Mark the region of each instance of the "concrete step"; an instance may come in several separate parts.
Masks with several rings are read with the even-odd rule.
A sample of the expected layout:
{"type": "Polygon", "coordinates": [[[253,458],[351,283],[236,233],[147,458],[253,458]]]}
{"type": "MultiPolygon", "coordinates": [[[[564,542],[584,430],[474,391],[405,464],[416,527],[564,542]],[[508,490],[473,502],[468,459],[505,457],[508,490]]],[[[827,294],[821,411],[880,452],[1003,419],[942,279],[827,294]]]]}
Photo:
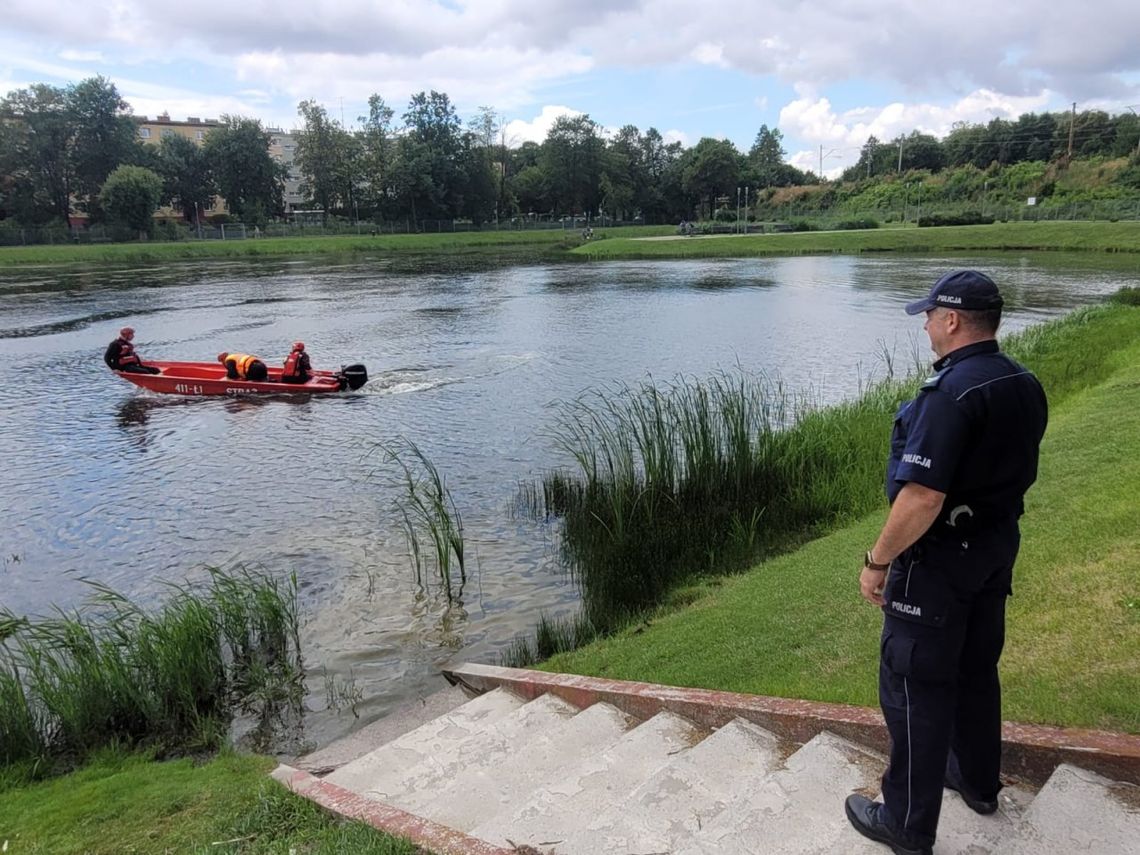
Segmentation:
{"type": "Polygon", "coordinates": [[[843,800],[853,791],[874,793],[886,760],[876,753],[827,732],[819,734],[790,756],[783,767],[771,773],[752,790],[736,797],[686,844],[676,848],[677,855],[735,855],[739,853],[818,853],[847,851],[839,842],[850,828],[843,811],[843,800]]]}
{"type": "Polygon", "coordinates": [[[1062,764],[1057,768],[1026,810],[1017,828],[1016,834],[1001,850],[1002,855],[1069,855],[1080,853],[1103,855],[1140,855],[1140,787],[1114,781],[1068,764],[1062,764]]]}
{"type": "Polygon", "coordinates": [[[689,750],[676,755],[672,761],[652,775],[611,811],[596,819],[556,848],[559,853],[640,852],[668,852],[685,843],[734,798],[753,789],[782,763],[783,757],[777,736],[738,717],[689,750]]]}
{"type": "Polygon", "coordinates": [[[506,693],[509,697],[497,699],[489,711],[477,710],[474,715],[458,717],[453,713],[445,717],[446,722],[439,728],[419,729],[345,766],[328,776],[330,782],[368,797],[401,807],[418,791],[438,787],[450,780],[459,770],[492,764],[508,754],[512,746],[544,731],[560,719],[573,715],[578,710],[553,695],[543,695],[528,704],[506,693]]]}
{"type": "Polygon", "coordinates": [[[582,756],[602,751],[619,740],[634,723],[614,706],[604,703],[596,703],[578,714],[558,722],[528,742],[524,750],[514,751],[492,768],[475,767],[464,769],[442,787],[417,793],[400,806],[404,809],[452,828],[467,831],[505,811],[513,811],[536,790],[560,780],[566,768],[575,764],[582,756]]]}
{"type": "Polygon", "coordinates": [[[588,818],[600,816],[670,761],[672,757],[698,743],[704,734],[688,721],[669,712],[662,712],[631,730],[604,750],[582,755],[578,761],[562,771],[559,778],[538,789],[515,811],[501,813],[477,825],[470,831],[471,835],[499,846],[531,845],[545,852],[580,831],[588,818]]]}

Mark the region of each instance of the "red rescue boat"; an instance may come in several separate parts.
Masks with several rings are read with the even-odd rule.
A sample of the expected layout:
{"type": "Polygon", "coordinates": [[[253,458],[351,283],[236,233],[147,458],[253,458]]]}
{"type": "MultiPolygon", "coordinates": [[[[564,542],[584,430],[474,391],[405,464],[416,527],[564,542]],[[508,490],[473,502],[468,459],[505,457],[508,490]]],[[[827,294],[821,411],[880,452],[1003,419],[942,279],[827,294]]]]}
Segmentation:
{"type": "Polygon", "coordinates": [[[305,383],[285,383],[280,381],[281,368],[268,367],[268,379],[261,381],[227,379],[225,366],[217,362],[183,362],[147,360],[145,364],[160,369],[160,373],[154,374],[115,371],[119,376],[138,386],[153,392],[191,396],[238,396],[276,394],[326,394],[358,389],[367,382],[367,372],[364,365],[356,364],[343,367],[339,371],[315,370],[305,383]]]}

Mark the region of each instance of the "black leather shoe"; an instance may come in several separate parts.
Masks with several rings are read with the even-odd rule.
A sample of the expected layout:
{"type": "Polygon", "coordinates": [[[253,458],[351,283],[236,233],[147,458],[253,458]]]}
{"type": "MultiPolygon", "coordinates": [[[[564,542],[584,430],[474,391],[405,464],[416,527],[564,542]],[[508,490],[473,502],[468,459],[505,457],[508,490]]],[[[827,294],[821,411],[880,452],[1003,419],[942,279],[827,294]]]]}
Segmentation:
{"type": "Polygon", "coordinates": [[[858,832],[869,839],[886,844],[897,855],[932,855],[932,847],[914,843],[904,838],[902,834],[887,825],[879,816],[882,805],[858,794],[853,794],[847,797],[845,805],[847,818],[858,832]]]}
{"type": "Polygon", "coordinates": [[[990,815],[997,811],[999,804],[997,799],[983,799],[975,796],[966,790],[961,781],[947,772],[944,778],[944,784],[945,788],[958,792],[962,799],[969,808],[980,815],[990,815]]]}

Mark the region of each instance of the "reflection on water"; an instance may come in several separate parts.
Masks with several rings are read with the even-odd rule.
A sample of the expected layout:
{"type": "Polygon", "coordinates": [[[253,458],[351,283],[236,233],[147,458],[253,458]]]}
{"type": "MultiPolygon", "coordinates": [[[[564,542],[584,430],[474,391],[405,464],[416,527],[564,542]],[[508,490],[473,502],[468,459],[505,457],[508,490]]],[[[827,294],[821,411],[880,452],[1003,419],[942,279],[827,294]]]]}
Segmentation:
{"type": "MultiPolygon", "coordinates": [[[[978,266],[992,273],[1008,295],[1008,328],[1016,329],[1138,281],[1136,267],[1093,270],[1056,256],[993,259],[814,257],[686,262],[637,262],[402,274],[365,263],[324,266],[300,262],[218,263],[58,273],[0,273],[0,355],[9,371],[0,392],[10,450],[5,463],[7,521],[0,546],[0,583],[0,607],[43,612],[51,602],[72,606],[84,592],[74,577],[84,574],[150,603],[163,595],[165,582],[201,578],[205,565],[245,564],[297,575],[304,604],[306,661],[352,680],[363,693],[362,722],[427,689],[438,666],[452,656],[490,659],[544,612],[557,616],[576,608],[574,585],[557,567],[549,534],[507,514],[518,483],[564,461],[550,437],[555,404],[595,387],[743,367],[771,374],[827,403],[883,373],[882,353],[908,364],[911,350],[928,355],[919,320],[901,310],[951,267],[978,266]],[[100,355],[124,321],[135,327],[142,358],[208,359],[225,348],[282,360],[292,340],[303,339],[319,369],[363,361],[373,379],[355,395],[186,400],[144,393],[107,372],[100,355]],[[471,575],[460,602],[450,607],[437,591],[416,589],[395,504],[400,478],[374,449],[403,437],[413,440],[438,467],[463,515],[471,575]]],[[[357,723],[351,714],[329,710],[309,721],[309,735],[321,741],[357,723]]],[[[323,710],[324,677],[315,676],[310,706],[323,710]]]]}

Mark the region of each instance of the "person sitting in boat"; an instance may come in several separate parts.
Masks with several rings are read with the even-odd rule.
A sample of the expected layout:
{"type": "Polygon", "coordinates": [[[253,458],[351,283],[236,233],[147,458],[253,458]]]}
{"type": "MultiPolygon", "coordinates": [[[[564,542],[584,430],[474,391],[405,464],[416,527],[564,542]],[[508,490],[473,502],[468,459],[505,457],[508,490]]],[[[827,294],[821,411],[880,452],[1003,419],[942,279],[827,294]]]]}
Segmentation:
{"type": "Polygon", "coordinates": [[[119,337],[114,340],[107,348],[104,355],[104,361],[112,370],[132,373],[161,374],[160,368],[143,364],[134,349],[132,342],[135,332],[132,327],[125,327],[120,330],[119,337]]]}
{"type": "Polygon", "coordinates": [[[218,356],[218,361],[225,365],[227,379],[234,380],[247,380],[257,382],[265,382],[268,378],[268,370],[266,364],[256,356],[246,354],[222,352],[218,356]]]}
{"type": "Polygon", "coordinates": [[[305,352],[305,344],[299,341],[293,343],[291,352],[285,359],[280,381],[287,383],[299,384],[307,382],[312,375],[310,356],[305,352]]]}

